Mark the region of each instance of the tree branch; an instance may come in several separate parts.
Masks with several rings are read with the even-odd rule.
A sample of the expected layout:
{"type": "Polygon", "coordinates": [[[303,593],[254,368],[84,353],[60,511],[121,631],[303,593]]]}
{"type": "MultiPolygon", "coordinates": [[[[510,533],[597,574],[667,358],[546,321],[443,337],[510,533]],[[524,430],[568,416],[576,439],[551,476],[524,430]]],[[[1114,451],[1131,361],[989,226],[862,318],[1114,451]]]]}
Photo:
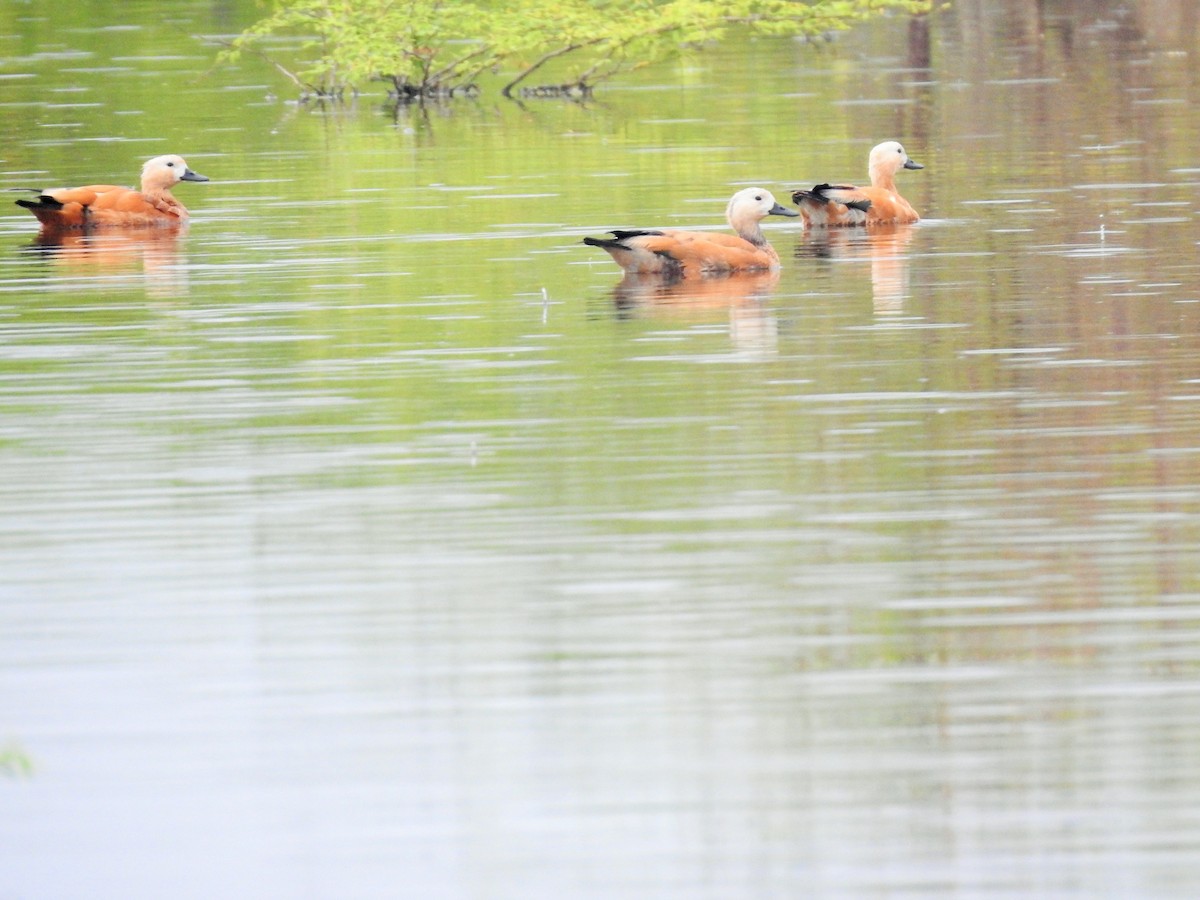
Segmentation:
{"type": "Polygon", "coordinates": [[[239,44],[235,42],[217,38],[215,42],[226,47],[232,53],[249,52],[263,60],[272,66],[292,82],[295,86],[304,90],[315,91],[314,86],[303,81],[295,74],[264,52],[248,43],[239,44]]]}
{"type": "Polygon", "coordinates": [[[515,79],[504,86],[501,94],[507,98],[512,98],[512,90],[519,84],[544,65],[552,60],[584,48],[602,43],[610,39],[607,37],[602,37],[572,44],[548,52],[518,75],[515,79]]]}

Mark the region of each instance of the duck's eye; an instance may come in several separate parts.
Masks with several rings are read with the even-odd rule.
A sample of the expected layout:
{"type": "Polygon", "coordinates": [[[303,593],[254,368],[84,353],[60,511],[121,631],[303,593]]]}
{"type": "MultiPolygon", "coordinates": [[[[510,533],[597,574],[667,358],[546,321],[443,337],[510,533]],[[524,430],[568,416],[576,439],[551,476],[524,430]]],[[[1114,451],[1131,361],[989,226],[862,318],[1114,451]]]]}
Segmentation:
{"type": "Polygon", "coordinates": [[[173,161],[169,161],[165,164],[169,167],[174,167],[175,163],[173,161]]]}
{"type": "Polygon", "coordinates": [[[763,199],[761,195],[756,195],[755,198],[756,201],[760,201],[763,199]]]}

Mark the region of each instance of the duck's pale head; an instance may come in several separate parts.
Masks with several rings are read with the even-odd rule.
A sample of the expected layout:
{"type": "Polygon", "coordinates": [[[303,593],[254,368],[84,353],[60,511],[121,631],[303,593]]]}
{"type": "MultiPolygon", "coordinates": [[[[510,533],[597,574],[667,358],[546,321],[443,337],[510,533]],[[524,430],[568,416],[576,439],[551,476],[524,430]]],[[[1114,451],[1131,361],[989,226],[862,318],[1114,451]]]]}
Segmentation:
{"type": "Polygon", "coordinates": [[[869,159],[869,170],[872,175],[877,172],[894,174],[902,168],[907,169],[923,169],[923,165],[910,158],[902,145],[898,142],[893,140],[880,143],[872,149],[869,159]]]}
{"type": "Polygon", "coordinates": [[[164,155],[150,159],[143,165],[141,181],[143,191],[150,192],[167,190],[182,181],[208,182],[209,178],[190,169],[182,157],[175,155],[164,155]]]}
{"type": "Polygon", "coordinates": [[[726,217],[729,224],[741,237],[759,246],[766,243],[760,227],[761,220],[770,215],[794,217],[800,214],[796,211],[785,207],[778,203],[770,191],[756,187],[742,189],[734,194],[727,206],[726,217]]]}
{"type": "Polygon", "coordinates": [[[800,215],[797,211],[783,206],[777,202],[771,192],[762,188],[752,187],[737,191],[727,205],[726,216],[729,223],[739,234],[756,231],[761,220],[770,215],[793,217],[800,215]]]}

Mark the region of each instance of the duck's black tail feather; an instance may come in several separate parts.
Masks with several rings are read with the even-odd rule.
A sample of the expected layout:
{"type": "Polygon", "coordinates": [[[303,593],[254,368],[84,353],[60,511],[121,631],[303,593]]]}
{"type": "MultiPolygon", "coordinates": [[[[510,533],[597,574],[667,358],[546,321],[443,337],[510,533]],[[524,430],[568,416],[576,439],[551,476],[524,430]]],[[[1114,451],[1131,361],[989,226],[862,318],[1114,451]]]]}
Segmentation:
{"type": "Polygon", "coordinates": [[[805,201],[821,204],[832,202],[839,203],[847,207],[867,213],[871,206],[871,201],[867,199],[845,201],[827,195],[828,191],[839,190],[855,190],[852,186],[823,183],[814,186],[811,190],[798,190],[792,193],[793,202],[798,205],[805,201]]]}
{"type": "Polygon", "coordinates": [[[621,242],[635,237],[649,235],[662,235],[663,231],[642,229],[644,230],[612,230],[613,239],[583,237],[583,244],[604,248],[613,247],[625,247],[621,242]]]}
{"type": "Polygon", "coordinates": [[[49,196],[44,194],[41,194],[32,200],[26,199],[19,199],[15,201],[16,205],[32,210],[56,211],[63,209],[63,204],[49,196]]]}

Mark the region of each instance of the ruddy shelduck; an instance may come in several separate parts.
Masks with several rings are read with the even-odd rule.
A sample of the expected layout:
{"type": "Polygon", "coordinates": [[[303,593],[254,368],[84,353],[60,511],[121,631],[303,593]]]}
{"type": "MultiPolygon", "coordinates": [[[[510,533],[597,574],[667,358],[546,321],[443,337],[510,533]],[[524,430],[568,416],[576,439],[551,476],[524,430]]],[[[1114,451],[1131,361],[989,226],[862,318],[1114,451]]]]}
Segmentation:
{"type": "Polygon", "coordinates": [[[727,274],[778,269],[780,263],[778,255],[763,234],[759,223],[768,215],[797,216],[797,212],[779,204],[769,191],[754,187],[738,191],[727,204],[726,219],[737,235],[666,228],[645,230],[612,231],[613,239],[585,237],[583,243],[605,249],[626,273],[680,277],[727,274]]]}
{"type": "Polygon", "coordinates": [[[853,185],[821,183],[808,190],[797,190],[792,195],[793,202],[797,204],[806,227],[821,226],[852,226],[878,224],[904,224],[918,222],[919,216],[911,204],[900,195],[895,186],[895,175],[902,169],[921,169],[925,167],[909,158],[903,146],[897,141],[887,141],[874,146],[869,157],[870,187],[858,187],[853,185]]]}
{"type": "Polygon", "coordinates": [[[148,160],[142,168],[140,191],[116,185],[94,185],[36,191],[37,195],[33,200],[16,200],[17,205],[29,209],[45,228],[54,229],[81,228],[99,225],[136,226],[177,225],[187,221],[189,212],[172,194],[170,189],[181,181],[208,182],[208,178],[191,170],[183,158],[176,155],[164,155],[148,160]]]}

